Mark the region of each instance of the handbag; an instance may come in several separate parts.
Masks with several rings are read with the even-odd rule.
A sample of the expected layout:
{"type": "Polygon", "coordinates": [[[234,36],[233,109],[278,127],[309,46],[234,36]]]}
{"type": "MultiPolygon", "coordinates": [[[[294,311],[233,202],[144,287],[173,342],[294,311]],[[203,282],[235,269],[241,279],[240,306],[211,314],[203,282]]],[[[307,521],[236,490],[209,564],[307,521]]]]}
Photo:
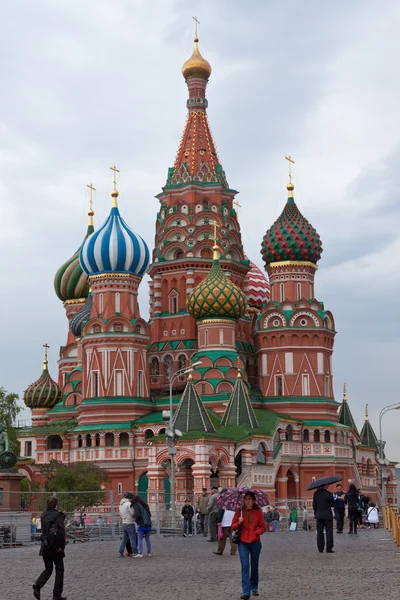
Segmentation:
{"type": "Polygon", "coordinates": [[[223,534],[222,523],[219,523],[218,525],[218,529],[217,538],[219,539],[223,539],[223,534]]]}
{"type": "Polygon", "coordinates": [[[290,525],[290,531],[294,532],[297,531],[297,523],[293,521],[292,521],[290,525]]]}
{"type": "Polygon", "coordinates": [[[232,543],[237,544],[239,543],[240,539],[240,525],[239,528],[233,532],[232,537],[232,543]]]}

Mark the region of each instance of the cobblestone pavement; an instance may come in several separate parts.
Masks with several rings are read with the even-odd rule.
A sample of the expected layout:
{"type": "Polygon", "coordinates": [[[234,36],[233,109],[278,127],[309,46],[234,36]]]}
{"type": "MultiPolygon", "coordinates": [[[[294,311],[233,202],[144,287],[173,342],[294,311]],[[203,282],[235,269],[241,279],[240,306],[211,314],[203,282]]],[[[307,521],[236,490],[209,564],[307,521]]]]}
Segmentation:
{"type": "MultiPolygon", "coordinates": [[[[130,598],[148,600],[156,598],[163,600],[232,600],[240,598],[240,562],[238,556],[230,556],[228,547],[223,556],[214,556],[215,546],[202,537],[184,538],[170,538],[152,536],[153,558],[118,558],[118,541],[68,545],[67,550],[64,594],[71,600],[126,600],[130,598]]],[[[263,535],[263,547],[260,563],[260,597],[270,600],[319,600],[330,595],[366,600],[398,598],[398,576],[400,565],[400,554],[388,534],[382,530],[359,531],[358,536],[336,535],[335,554],[317,553],[315,532],[271,533],[263,535]]],[[[37,547],[0,550],[0,600],[23,600],[33,598],[31,585],[43,566],[37,547]]],[[[42,591],[42,600],[52,599],[52,579],[42,591]]]]}

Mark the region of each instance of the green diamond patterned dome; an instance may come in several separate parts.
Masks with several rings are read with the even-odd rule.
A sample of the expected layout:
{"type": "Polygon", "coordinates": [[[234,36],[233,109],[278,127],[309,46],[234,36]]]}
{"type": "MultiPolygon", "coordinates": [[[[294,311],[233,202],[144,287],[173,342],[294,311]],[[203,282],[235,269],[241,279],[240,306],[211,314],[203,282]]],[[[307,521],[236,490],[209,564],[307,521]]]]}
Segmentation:
{"type": "MultiPolygon", "coordinates": [[[[88,277],[81,267],[79,259],[80,250],[81,246],[80,246],[73,256],[64,263],[58,270],[55,276],[54,283],[54,287],[57,297],[64,302],[68,300],[75,300],[88,297],[89,291],[88,277]]],[[[82,243],[94,232],[93,224],[89,223],[86,235],[82,243]]]]}
{"type": "Polygon", "coordinates": [[[42,374],[39,379],[30,385],[25,391],[23,397],[26,406],[32,409],[41,408],[51,409],[61,400],[62,394],[60,386],[52,379],[48,371],[48,367],[47,360],[45,360],[42,374]]]}
{"type": "Polygon", "coordinates": [[[316,264],[321,257],[322,249],[322,245],[320,237],[316,230],[300,212],[293,198],[293,190],[294,186],[290,183],[287,187],[289,194],[287,202],[280,216],[271,227],[267,231],[263,239],[261,253],[267,266],[271,263],[283,261],[308,261],[316,264]]]}
{"type": "Polygon", "coordinates": [[[195,318],[199,320],[209,318],[225,318],[238,320],[244,313],[246,309],[246,298],[244,293],[231,281],[226,277],[219,263],[218,254],[214,249],[214,259],[210,272],[204,281],[202,282],[189,294],[187,304],[189,313],[195,318]]]}

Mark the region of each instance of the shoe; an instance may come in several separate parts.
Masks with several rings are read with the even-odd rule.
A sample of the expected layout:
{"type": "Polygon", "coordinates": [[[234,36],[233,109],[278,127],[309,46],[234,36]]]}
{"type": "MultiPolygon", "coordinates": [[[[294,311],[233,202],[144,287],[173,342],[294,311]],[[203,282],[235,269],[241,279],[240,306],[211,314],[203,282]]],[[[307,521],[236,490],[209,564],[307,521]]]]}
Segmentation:
{"type": "Polygon", "coordinates": [[[148,557],[152,557],[152,554],[150,553],[149,552],[148,557]]]}
{"type": "Polygon", "coordinates": [[[353,531],[349,531],[348,534],[353,534],[353,531]]]}
{"type": "Polygon", "coordinates": [[[192,537],[192,534],[189,534],[189,537],[192,537]]]}
{"type": "Polygon", "coordinates": [[[38,585],[36,584],[35,584],[31,587],[33,587],[33,593],[34,597],[38,600],[40,600],[40,589],[38,585]]]}
{"type": "Polygon", "coordinates": [[[143,558],[143,554],[138,554],[134,555],[134,557],[139,558],[143,558]]]}
{"type": "Polygon", "coordinates": [[[62,596],[53,596],[53,600],[67,600],[67,598],[62,596]]]}
{"type": "Polygon", "coordinates": [[[138,555],[137,551],[136,553],[134,553],[133,552],[132,557],[137,557],[138,555]]]}
{"type": "Polygon", "coordinates": [[[207,539],[207,542],[216,543],[216,540],[209,539],[208,541],[207,539]]]}
{"type": "Polygon", "coordinates": [[[130,557],[132,557],[132,554],[128,553],[126,553],[125,556],[130,557]]]}
{"type": "Polygon", "coordinates": [[[222,555],[222,552],[214,551],[213,554],[218,555],[222,555]]]}
{"type": "Polygon", "coordinates": [[[319,550],[318,549],[319,553],[323,553],[325,551],[323,550],[319,550]]]}
{"type": "Polygon", "coordinates": [[[240,597],[241,600],[249,600],[250,596],[251,595],[246,594],[242,594],[240,597]]]}
{"type": "Polygon", "coordinates": [[[330,550],[326,550],[326,553],[334,553],[336,552],[332,549],[328,549],[330,550]]]}
{"type": "Polygon", "coordinates": [[[121,558],[124,558],[124,554],[120,552],[119,552],[118,556],[121,558]]]}
{"type": "Polygon", "coordinates": [[[183,537],[187,538],[185,537],[187,537],[186,533],[183,533],[183,537]]]}
{"type": "Polygon", "coordinates": [[[255,596],[259,596],[259,594],[258,590],[254,590],[253,592],[252,590],[252,595],[255,596]]]}

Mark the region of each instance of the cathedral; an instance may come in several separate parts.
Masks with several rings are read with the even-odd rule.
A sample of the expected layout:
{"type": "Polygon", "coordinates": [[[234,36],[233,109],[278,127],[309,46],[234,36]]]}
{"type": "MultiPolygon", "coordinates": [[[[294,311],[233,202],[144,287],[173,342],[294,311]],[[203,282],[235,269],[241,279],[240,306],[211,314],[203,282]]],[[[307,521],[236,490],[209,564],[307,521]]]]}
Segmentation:
{"type": "MultiPolygon", "coordinates": [[[[307,498],[306,486],[313,480],[326,475],[342,476],[346,488],[351,481],[373,499],[380,501],[380,468],[377,461],[378,441],[367,415],[360,432],[353,418],[345,387],[341,404],[334,399],[332,380],[332,356],[336,332],[334,316],[318,297],[315,280],[322,251],[321,237],[296,205],[290,155],[287,194],[282,189],[282,211],[260,241],[266,275],[249,259],[243,246],[234,189],[230,186],[215,146],[208,119],[206,90],[212,66],[201,55],[196,34],[193,53],[181,69],[188,88],[187,115],[176,158],[158,198],[153,250],[122,218],[127,200],[119,195],[116,166],[109,214],[100,228],[94,228],[92,202],[90,206],[88,227],[80,248],[58,269],[54,281],[55,293],[64,306],[68,327],[67,339],[60,349],[57,383],[49,374],[46,344],[42,375],[24,392],[24,402],[32,410],[32,426],[18,429],[21,452],[19,470],[31,479],[40,478],[39,468],[53,459],[70,464],[90,460],[108,471],[111,480],[106,485],[121,497],[128,491],[141,492],[151,504],[170,505],[171,456],[174,464],[177,503],[215,483],[224,487],[253,486],[265,490],[274,504],[307,498]],[[141,317],[137,291],[145,272],[149,277],[149,321],[141,317]],[[172,391],[173,427],[182,433],[176,443],[176,454],[169,453],[166,435],[170,421],[170,387],[172,391]]],[[[390,463],[386,488],[387,501],[397,504],[394,464],[390,463]]]]}

